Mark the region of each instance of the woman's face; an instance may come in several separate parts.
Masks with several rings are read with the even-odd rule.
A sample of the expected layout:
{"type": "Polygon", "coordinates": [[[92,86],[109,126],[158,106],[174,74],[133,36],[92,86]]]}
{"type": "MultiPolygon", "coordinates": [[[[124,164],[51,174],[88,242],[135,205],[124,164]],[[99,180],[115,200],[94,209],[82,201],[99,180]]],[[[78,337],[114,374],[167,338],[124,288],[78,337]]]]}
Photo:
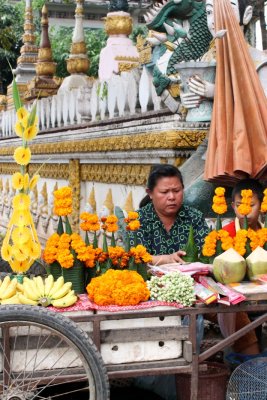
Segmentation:
{"type": "Polygon", "coordinates": [[[182,204],[183,200],[183,187],[181,182],[178,178],[174,176],[175,177],[166,177],[160,178],[157,182],[156,186],[154,187],[153,191],[148,190],[147,192],[152,200],[152,202],[156,211],[159,215],[170,216],[175,216],[182,204]]]}

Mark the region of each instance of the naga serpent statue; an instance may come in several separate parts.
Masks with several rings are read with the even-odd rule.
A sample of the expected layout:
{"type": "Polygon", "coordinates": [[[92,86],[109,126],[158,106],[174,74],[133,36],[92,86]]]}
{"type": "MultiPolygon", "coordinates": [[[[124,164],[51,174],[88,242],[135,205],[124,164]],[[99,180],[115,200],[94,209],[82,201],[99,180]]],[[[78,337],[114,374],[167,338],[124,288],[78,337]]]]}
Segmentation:
{"type": "Polygon", "coordinates": [[[205,2],[202,0],[198,1],[188,0],[163,0],[162,4],[157,3],[151,8],[145,16],[146,22],[148,29],[157,32],[166,34],[167,38],[166,43],[160,45],[159,59],[169,48],[173,51],[169,58],[166,70],[166,74],[162,73],[157,66],[156,61],[153,72],[153,82],[159,97],[172,81],[171,76],[177,76],[176,64],[185,61],[196,60],[200,58],[209,48],[212,37],[208,29],[205,8],[205,2]]]}

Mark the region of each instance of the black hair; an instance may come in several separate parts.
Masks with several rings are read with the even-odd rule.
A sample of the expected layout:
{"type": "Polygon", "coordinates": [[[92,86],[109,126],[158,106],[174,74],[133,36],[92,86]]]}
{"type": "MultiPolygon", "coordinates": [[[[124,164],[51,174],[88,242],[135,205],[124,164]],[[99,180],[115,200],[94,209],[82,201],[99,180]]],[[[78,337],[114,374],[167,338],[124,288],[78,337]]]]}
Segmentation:
{"type": "MultiPolygon", "coordinates": [[[[166,177],[177,177],[181,183],[183,188],[184,187],[182,175],[178,168],[172,165],[166,164],[157,164],[152,166],[150,172],[147,183],[147,189],[151,190],[152,192],[160,179],[166,177]]],[[[147,194],[140,202],[139,207],[141,208],[143,207],[150,202],[151,202],[150,196],[147,194]]]]}
{"type": "Polygon", "coordinates": [[[254,179],[249,178],[247,179],[246,179],[239,181],[233,189],[232,194],[232,200],[234,203],[235,197],[236,195],[240,195],[242,190],[249,189],[251,189],[254,195],[255,194],[256,195],[260,202],[262,202],[263,198],[263,191],[264,189],[262,184],[258,181],[254,179]]]}

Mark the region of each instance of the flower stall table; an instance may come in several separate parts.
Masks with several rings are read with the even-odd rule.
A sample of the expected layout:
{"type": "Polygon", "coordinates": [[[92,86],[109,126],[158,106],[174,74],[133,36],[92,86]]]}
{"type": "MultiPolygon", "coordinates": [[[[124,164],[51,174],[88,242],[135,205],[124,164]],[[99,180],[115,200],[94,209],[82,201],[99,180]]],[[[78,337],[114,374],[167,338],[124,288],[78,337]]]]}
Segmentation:
{"type": "Polygon", "coordinates": [[[198,382],[199,364],[205,361],[210,357],[233,343],[248,332],[254,329],[267,321],[267,304],[258,304],[255,302],[251,301],[232,306],[225,306],[220,304],[205,306],[198,306],[179,309],[175,307],[167,307],[159,309],[152,308],[119,312],[97,311],[93,314],[84,316],[80,313],[76,316],[74,311],[68,312],[68,316],[78,324],[83,323],[90,324],[90,331],[94,342],[100,352],[104,343],[113,343],[116,349],[118,341],[121,343],[128,343],[132,340],[163,342],[167,340],[173,340],[182,343],[182,353],[177,357],[151,361],[147,360],[126,362],[122,364],[110,363],[105,363],[108,373],[109,378],[122,378],[139,376],[172,374],[191,373],[191,395],[190,400],[198,400],[198,382]],[[241,311],[263,313],[263,314],[248,325],[224,339],[199,355],[197,353],[196,323],[198,314],[219,313],[236,313],[241,311]],[[131,328],[130,320],[157,318],[160,320],[170,317],[180,317],[185,315],[189,315],[189,326],[178,326],[180,327],[167,326],[138,329],[131,328]],[[101,325],[109,321],[122,321],[127,319],[129,328],[124,332],[120,329],[110,330],[106,329],[102,330],[101,325]]]}

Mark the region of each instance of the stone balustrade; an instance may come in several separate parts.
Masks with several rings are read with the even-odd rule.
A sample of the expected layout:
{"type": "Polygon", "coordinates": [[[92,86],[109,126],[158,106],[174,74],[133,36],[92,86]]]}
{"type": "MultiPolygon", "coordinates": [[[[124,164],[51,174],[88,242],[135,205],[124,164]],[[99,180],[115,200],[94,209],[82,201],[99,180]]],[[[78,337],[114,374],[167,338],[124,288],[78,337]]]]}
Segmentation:
{"type": "MultiPolygon", "coordinates": [[[[109,119],[143,113],[149,110],[158,111],[161,107],[161,100],[156,94],[151,78],[147,72],[146,68],[142,68],[141,75],[138,70],[127,72],[123,72],[119,75],[114,75],[106,82],[99,83],[99,79],[89,83],[87,87],[69,90],[60,90],[56,95],[49,97],[37,100],[37,113],[39,120],[39,130],[44,131],[50,129],[71,126],[86,122],[109,119]]],[[[10,137],[14,136],[14,128],[16,117],[14,108],[0,113],[0,138],[10,137]]]]}

